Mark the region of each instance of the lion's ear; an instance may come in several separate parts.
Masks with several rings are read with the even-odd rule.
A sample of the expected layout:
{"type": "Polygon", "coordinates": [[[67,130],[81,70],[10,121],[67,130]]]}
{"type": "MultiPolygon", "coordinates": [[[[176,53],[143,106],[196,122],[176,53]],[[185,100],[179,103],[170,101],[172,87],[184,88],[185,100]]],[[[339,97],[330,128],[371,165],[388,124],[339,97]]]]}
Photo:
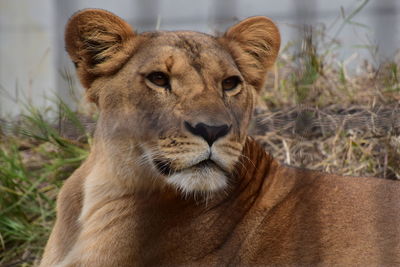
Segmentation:
{"type": "Polygon", "coordinates": [[[259,16],[246,19],[231,27],[227,31],[219,40],[228,50],[232,55],[247,82],[248,82],[254,86],[256,90],[259,90],[264,84],[267,71],[274,63],[278,54],[280,46],[280,34],[278,28],[268,17],[259,16]]]}
{"type": "Polygon", "coordinates": [[[77,67],[78,74],[84,87],[89,88],[94,79],[100,76],[112,74],[121,68],[121,67],[129,58],[132,54],[135,47],[134,39],[136,35],[132,28],[123,20],[117,16],[105,10],[93,9],[86,9],[75,14],[71,17],[67,25],[65,34],[66,50],[77,67]]]}

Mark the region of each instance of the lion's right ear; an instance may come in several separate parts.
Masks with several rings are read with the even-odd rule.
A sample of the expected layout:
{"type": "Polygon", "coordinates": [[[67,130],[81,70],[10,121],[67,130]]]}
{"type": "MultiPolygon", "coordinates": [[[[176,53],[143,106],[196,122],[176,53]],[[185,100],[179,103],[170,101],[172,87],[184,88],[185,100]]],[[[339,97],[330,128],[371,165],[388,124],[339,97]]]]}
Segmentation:
{"type": "Polygon", "coordinates": [[[253,85],[256,90],[259,91],[264,83],[268,69],[274,64],[278,54],[280,46],[280,34],[277,27],[273,21],[266,17],[260,16],[248,18],[231,27],[219,40],[228,50],[232,55],[247,82],[253,85]]]}
{"type": "MultiPolygon", "coordinates": [[[[109,75],[118,71],[121,67],[131,56],[135,48],[135,44],[134,40],[136,35],[134,31],[129,24],[117,16],[107,11],[98,9],[86,9],[75,14],[71,17],[67,25],[65,34],[66,50],[77,67],[78,75],[84,87],[89,89],[92,82],[99,76],[109,75]]],[[[90,100],[95,101],[92,97],[88,91],[90,100]]]]}

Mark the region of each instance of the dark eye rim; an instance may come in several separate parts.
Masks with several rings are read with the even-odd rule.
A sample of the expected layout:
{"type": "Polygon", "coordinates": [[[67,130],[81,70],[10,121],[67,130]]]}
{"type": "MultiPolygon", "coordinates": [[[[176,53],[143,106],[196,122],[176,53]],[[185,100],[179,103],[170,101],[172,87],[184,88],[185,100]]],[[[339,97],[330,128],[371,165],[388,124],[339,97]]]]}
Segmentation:
{"type": "Polygon", "coordinates": [[[170,89],[170,80],[169,75],[163,72],[159,71],[152,71],[154,72],[150,72],[147,76],[146,74],[146,79],[156,86],[161,87],[168,89],[170,89]],[[165,80],[165,84],[159,84],[156,82],[155,81],[156,77],[154,76],[162,76],[165,80]]]}
{"type": "Polygon", "coordinates": [[[239,76],[235,75],[231,75],[233,76],[230,76],[224,79],[221,83],[221,85],[224,91],[231,91],[237,88],[239,84],[243,83],[242,82],[242,80],[239,76]],[[229,80],[230,80],[233,79],[234,84],[235,85],[227,88],[225,88],[224,83],[225,82],[229,80]]]}

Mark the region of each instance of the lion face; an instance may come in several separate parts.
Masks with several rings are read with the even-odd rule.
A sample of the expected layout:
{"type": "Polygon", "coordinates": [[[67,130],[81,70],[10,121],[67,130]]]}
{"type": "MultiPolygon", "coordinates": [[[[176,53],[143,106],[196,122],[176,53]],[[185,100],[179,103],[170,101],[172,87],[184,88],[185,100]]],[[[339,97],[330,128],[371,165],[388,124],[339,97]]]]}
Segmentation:
{"type": "Polygon", "coordinates": [[[109,12],[98,10],[86,10],[75,15],[68,24],[66,34],[67,50],[77,66],[82,83],[86,86],[89,99],[95,102],[101,111],[96,134],[96,142],[116,176],[126,180],[136,180],[135,184],[169,184],[185,193],[198,192],[212,192],[227,188],[230,176],[239,160],[244,143],[253,107],[254,92],[262,86],[266,70],[273,62],[279,49],[279,34],[274,24],[264,17],[250,18],[233,27],[221,38],[194,32],[157,32],[137,34],[122,20],[109,12]]]}

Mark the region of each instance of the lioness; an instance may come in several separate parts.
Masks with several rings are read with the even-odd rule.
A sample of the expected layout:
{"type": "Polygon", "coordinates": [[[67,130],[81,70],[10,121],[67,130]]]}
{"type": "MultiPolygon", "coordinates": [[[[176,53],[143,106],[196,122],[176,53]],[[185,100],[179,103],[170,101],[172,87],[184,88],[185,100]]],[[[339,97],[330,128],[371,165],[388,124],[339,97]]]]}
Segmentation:
{"type": "Polygon", "coordinates": [[[313,264],[342,265],[400,265],[400,183],[381,179],[346,177],[282,166],[265,152],[263,148],[247,135],[256,93],[263,86],[267,70],[275,62],[280,46],[280,34],[274,23],[266,17],[251,17],[233,26],[224,35],[217,37],[191,31],[137,33],[122,19],[104,10],[88,9],[75,14],[66,27],[66,49],[76,66],[81,82],[87,90],[87,97],[99,107],[100,115],[90,156],[76,172],[65,182],[58,199],[57,220],[45,250],[41,266],[98,266],[201,265],[205,266],[313,264]]]}

